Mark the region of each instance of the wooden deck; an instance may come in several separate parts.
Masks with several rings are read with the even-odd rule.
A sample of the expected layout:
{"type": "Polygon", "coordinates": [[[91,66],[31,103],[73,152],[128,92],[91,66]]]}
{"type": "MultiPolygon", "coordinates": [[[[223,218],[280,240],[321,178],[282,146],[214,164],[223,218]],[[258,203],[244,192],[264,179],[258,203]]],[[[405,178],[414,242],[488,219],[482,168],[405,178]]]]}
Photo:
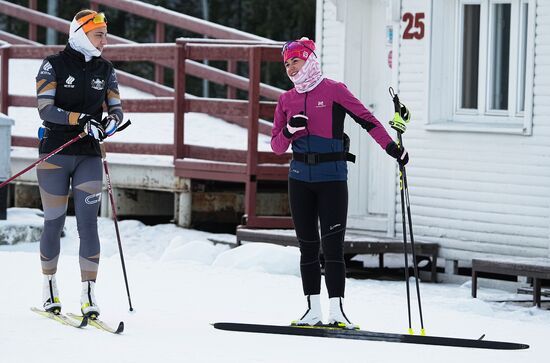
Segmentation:
{"type": "Polygon", "coordinates": [[[541,279],[550,280],[550,259],[538,258],[516,258],[512,257],[508,258],[502,257],[502,258],[472,259],[472,297],[477,298],[477,279],[480,273],[488,273],[512,276],[525,276],[533,279],[533,306],[541,307],[541,279]]]}
{"type": "MultiPolygon", "coordinates": [[[[374,254],[379,254],[379,267],[384,268],[384,253],[395,253],[400,254],[404,253],[403,240],[367,235],[347,233],[344,243],[344,254],[349,255],[374,254]]],[[[299,246],[294,230],[282,229],[277,230],[267,229],[250,229],[243,226],[239,226],[236,233],[237,245],[241,245],[242,241],[271,243],[286,246],[299,246]]],[[[415,252],[418,257],[427,257],[431,263],[431,281],[436,283],[437,271],[437,259],[439,247],[437,243],[428,243],[415,241],[415,252]]],[[[412,253],[411,245],[408,243],[408,253],[412,253]]]]}

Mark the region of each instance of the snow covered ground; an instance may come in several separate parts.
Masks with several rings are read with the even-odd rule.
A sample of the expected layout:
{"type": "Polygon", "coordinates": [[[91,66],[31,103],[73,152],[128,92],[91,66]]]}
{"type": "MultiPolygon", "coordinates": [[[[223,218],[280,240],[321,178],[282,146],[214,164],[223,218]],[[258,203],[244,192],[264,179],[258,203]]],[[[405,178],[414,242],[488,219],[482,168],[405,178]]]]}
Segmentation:
{"type": "MultiPolygon", "coordinates": [[[[0,246],[0,363],[27,362],[55,363],[90,362],[353,362],[493,362],[504,363],[548,359],[547,342],[550,332],[550,311],[506,303],[492,303],[487,301],[519,297],[506,292],[481,288],[476,299],[470,298],[470,284],[421,284],[424,320],[428,335],[474,338],[486,333],[486,339],[520,342],[532,345],[528,351],[494,351],[374,342],[225,332],[211,328],[211,322],[226,321],[271,324],[287,324],[301,315],[305,308],[299,275],[299,252],[297,248],[260,244],[249,244],[233,249],[223,245],[215,245],[207,238],[226,239],[235,237],[214,235],[169,225],[146,226],[136,221],[121,221],[120,225],[132,300],[136,313],[129,313],[113,221],[99,219],[102,254],[97,291],[104,321],[114,324],[123,319],[127,328],[122,336],[113,336],[90,327],[80,330],[66,327],[32,313],[28,308],[41,305],[42,280],[37,242],[0,246]]],[[[404,282],[347,279],[346,314],[365,330],[402,333],[407,332],[407,314],[404,282]]],[[[189,144],[246,149],[246,130],[205,115],[189,114],[186,120],[185,140],[189,144]],[[204,138],[204,127],[208,127],[208,137],[204,138]]],[[[58,272],[58,281],[65,312],[79,312],[80,280],[78,261],[78,236],[74,217],[68,217],[58,272]]],[[[135,124],[112,141],[167,143],[172,141],[172,114],[126,114],[135,124]]],[[[34,80],[40,60],[11,60],[10,94],[35,95],[34,80]]],[[[36,108],[11,108],[8,115],[16,120],[13,135],[34,136],[40,123],[36,108]]],[[[37,225],[36,211],[10,208],[8,221],[0,223],[0,229],[10,225],[37,225]]],[[[122,98],[151,97],[136,90],[121,87],[122,98]]],[[[259,150],[269,150],[269,138],[260,135],[259,150]]],[[[152,156],[151,163],[166,161],[162,157],[152,156]]],[[[417,307],[413,305],[413,318],[418,316],[417,307]]],[[[419,330],[418,318],[414,320],[415,331],[419,330]]]]}
{"type": "MultiPolygon", "coordinates": [[[[170,225],[147,226],[132,220],[120,222],[131,295],[135,313],[129,314],[113,222],[100,218],[99,227],[102,249],[97,295],[104,320],[114,324],[122,319],[126,325],[124,335],[116,336],[89,327],[81,330],[63,326],[31,312],[30,306],[40,306],[42,281],[37,243],[25,243],[0,247],[0,363],[26,362],[58,363],[81,362],[410,362],[490,362],[507,363],[527,361],[545,361],[548,356],[547,344],[550,333],[550,311],[506,303],[494,303],[483,301],[518,297],[498,290],[480,289],[479,299],[470,298],[470,284],[459,285],[422,283],[421,288],[425,325],[428,334],[472,338],[486,334],[486,339],[530,343],[531,349],[522,351],[498,351],[303,337],[251,334],[215,330],[209,323],[221,321],[286,324],[303,313],[305,307],[298,270],[299,252],[296,248],[261,244],[248,244],[234,249],[211,243],[208,237],[229,238],[170,225]]],[[[408,331],[404,282],[347,279],[347,315],[364,329],[400,333],[408,331]]],[[[74,217],[68,217],[58,272],[58,280],[64,311],[78,312],[80,286],[78,262],[78,241],[74,217]]],[[[18,223],[25,212],[34,221],[36,211],[10,208],[7,224],[18,223]]],[[[414,305],[413,316],[419,316],[414,305]]]]}

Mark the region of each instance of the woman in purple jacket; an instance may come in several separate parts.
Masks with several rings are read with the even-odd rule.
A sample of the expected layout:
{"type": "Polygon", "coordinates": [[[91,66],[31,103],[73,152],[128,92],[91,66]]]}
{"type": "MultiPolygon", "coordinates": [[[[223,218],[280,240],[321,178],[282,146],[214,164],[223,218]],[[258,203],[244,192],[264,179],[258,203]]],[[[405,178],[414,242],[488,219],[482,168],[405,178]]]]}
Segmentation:
{"type": "Polygon", "coordinates": [[[318,325],[323,323],[320,300],[321,280],[321,269],[319,254],[321,243],[323,248],[326,284],[330,301],[328,324],[350,329],[359,329],[344,315],[343,306],[345,283],[345,268],[343,245],[346,226],[348,201],[346,161],[351,160],[344,145],[344,121],[347,114],[363,127],[386,152],[404,165],[408,162],[408,153],[393,141],[381,124],[343,84],[323,77],[319,61],[315,53],[315,42],[306,38],[285,43],[282,51],[286,72],[295,87],[280,96],[275,112],[271,143],[272,149],[276,154],[284,154],[292,143],[293,156],[289,172],[289,198],[292,216],[301,252],[300,266],[303,289],[308,305],[306,313],[297,321],[293,321],[292,325],[318,325]],[[319,237],[319,221],[321,233],[319,237]]]}

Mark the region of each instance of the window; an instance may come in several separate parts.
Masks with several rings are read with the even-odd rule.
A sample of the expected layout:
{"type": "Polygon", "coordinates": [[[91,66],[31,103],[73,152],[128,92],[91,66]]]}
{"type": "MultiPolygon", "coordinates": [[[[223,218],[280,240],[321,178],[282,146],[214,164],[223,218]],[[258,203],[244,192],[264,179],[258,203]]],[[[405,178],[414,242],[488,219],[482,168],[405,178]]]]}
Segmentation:
{"type": "Polygon", "coordinates": [[[432,2],[432,16],[430,75],[430,116],[428,129],[455,129],[481,131],[531,134],[534,42],[534,0],[456,0],[452,2],[432,2]],[[454,36],[448,33],[450,28],[454,28],[454,36]]]}
{"type": "Polygon", "coordinates": [[[478,101],[478,89],[479,49],[480,8],[480,5],[471,5],[469,4],[464,6],[464,12],[462,26],[463,30],[462,47],[462,62],[461,99],[460,103],[462,109],[477,109],[478,101]]]}
{"type": "Polygon", "coordinates": [[[488,90],[489,110],[508,110],[508,98],[510,67],[510,42],[511,20],[511,4],[493,4],[491,8],[490,31],[490,57],[488,65],[490,72],[489,86],[488,90]]]}
{"type": "Polygon", "coordinates": [[[517,111],[519,113],[525,111],[525,101],[526,71],[527,53],[528,31],[528,23],[529,7],[527,3],[523,2],[521,6],[520,25],[520,40],[518,56],[518,78],[517,111]]]}

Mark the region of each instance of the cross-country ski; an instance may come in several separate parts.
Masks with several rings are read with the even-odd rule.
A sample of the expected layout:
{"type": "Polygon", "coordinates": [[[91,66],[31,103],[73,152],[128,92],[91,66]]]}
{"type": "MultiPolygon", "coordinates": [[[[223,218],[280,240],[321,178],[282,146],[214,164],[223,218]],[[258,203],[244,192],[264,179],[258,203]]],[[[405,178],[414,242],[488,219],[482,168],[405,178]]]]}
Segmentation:
{"type": "Polygon", "coordinates": [[[65,325],[77,328],[81,328],[85,327],[88,323],[88,319],[78,319],[80,320],[72,319],[71,315],[66,315],[61,313],[57,313],[49,312],[43,310],[35,307],[31,307],[31,311],[55,321],[65,325]]]}
{"type": "Polygon", "coordinates": [[[85,317],[81,315],[70,313],[68,313],[67,316],[76,320],[82,323],[82,322],[86,321],[88,326],[92,326],[100,330],[111,333],[116,334],[121,334],[124,330],[124,322],[121,321],[118,323],[116,328],[113,328],[105,322],[100,319],[92,317],[85,317]]]}
{"type": "Polygon", "coordinates": [[[476,339],[469,339],[433,336],[424,336],[375,332],[359,330],[338,329],[322,327],[309,327],[283,326],[220,322],[212,324],[214,328],[222,330],[241,332],[290,335],[330,338],[374,341],[385,342],[418,344],[443,346],[452,347],[507,350],[516,350],[527,349],[530,347],[526,344],[476,339]]]}

